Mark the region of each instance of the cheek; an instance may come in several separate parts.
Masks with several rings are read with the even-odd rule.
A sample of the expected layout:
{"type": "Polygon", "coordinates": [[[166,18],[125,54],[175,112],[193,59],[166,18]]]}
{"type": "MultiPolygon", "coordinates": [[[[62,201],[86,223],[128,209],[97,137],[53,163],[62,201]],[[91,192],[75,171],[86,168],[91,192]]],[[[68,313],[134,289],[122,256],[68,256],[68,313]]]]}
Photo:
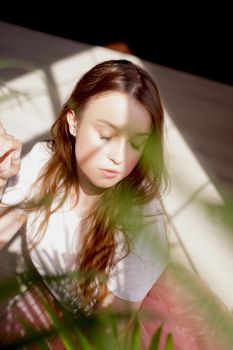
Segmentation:
{"type": "Polygon", "coordinates": [[[77,136],[75,147],[75,149],[76,159],[79,164],[80,165],[84,165],[91,161],[93,161],[95,158],[100,152],[101,148],[101,144],[99,139],[96,134],[91,132],[92,131],[86,132],[82,132],[80,129],[80,133],[77,136]]]}
{"type": "Polygon", "coordinates": [[[129,155],[128,156],[125,163],[125,176],[129,175],[133,169],[134,169],[138,162],[140,158],[140,155],[139,154],[135,154],[135,151],[133,154],[129,155]]]}

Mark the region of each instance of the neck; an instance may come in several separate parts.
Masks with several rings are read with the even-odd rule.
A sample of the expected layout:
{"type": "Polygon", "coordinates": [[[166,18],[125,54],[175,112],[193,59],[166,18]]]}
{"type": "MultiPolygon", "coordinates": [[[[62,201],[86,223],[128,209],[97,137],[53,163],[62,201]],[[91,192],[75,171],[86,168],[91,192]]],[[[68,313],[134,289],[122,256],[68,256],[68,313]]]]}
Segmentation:
{"type": "Polygon", "coordinates": [[[96,201],[100,195],[92,192],[88,189],[87,189],[80,184],[78,193],[76,193],[74,187],[71,191],[70,204],[71,208],[75,208],[74,209],[79,216],[86,215],[90,210],[92,206],[96,201]],[[75,205],[76,201],[78,203],[75,205]]]}
{"type": "Polygon", "coordinates": [[[100,194],[97,194],[92,192],[88,189],[87,189],[80,184],[79,186],[78,203],[79,203],[84,207],[89,208],[98,198],[100,194]]]}
{"type": "Polygon", "coordinates": [[[75,202],[77,202],[75,209],[80,214],[87,213],[91,208],[91,207],[96,201],[103,192],[104,190],[93,185],[90,181],[85,175],[79,167],[77,167],[77,171],[79,182],[79,188],[78,195],[73,188],[71,192],[71,207],[75,206],[75,202]]]}
{"type": "Polygon", "coordinates": [[[98,196],[105,191],[105,189],[95,186],[83,172],[79,166],[77,164],[77,173],[79,184],[79,186],[84,195],[91,196],[98,196]]]}

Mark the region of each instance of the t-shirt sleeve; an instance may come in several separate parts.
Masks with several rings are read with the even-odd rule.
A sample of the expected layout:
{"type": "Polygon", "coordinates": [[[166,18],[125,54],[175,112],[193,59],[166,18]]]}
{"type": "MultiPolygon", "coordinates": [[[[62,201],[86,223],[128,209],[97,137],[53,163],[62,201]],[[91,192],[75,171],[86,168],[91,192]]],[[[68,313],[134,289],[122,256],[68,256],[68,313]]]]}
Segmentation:
{"type": "MultiPolygon", "coordinates": [[[[159,277],[166,266],[168,261],[168,248],[167,233],[166,216],[159,201],[155,200],[150,206],[150,210],[158,214],[156,215],[148,217],[148,224],[143,227],[143,232],[138,233],[133,242],[133,248],[128,255],[117,262],[110,274],[107,285],[109,290],[116,296],[122,299],[135,302],[143,300],[159,277]]],[[[117,247],[116,256],[120,257],[124,251],[122,243],[117,247]]]]}
{"type": "Polygon", "coordinates": [[[32,184],[36,181],[40,171],[43,166],[49,158],[50,151],[46,145],[46,142],[39,142],[34,145],[29,153],[22,158],[19,171],[17,175],[12,177],[8,180],[7,185],[4,191],[1,202],[8,205],[15,205],[25,200],[30,197],[32,184]]]}

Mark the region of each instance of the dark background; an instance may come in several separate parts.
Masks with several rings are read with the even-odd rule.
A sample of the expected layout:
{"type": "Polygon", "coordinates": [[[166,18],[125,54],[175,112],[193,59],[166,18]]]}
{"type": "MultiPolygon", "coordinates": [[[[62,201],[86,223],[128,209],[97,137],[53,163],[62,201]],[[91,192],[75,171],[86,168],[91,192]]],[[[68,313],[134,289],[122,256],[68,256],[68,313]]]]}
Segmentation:
{"type": "Polygon", "coordinates": [[[155,3],[152,7],[142,8],[135,7],[128,11],[118,3],[109,3],[108,7],[95,9],[91,3],[84,7],[79,4],[75,8],[61,1],[60,11],[58,15],[58,5],[49,15],[47,9],[37,8],[31,15],[25,13],[31,9],[21,10],[19,16],[14,4],[11,12],[1,12],[0,20],[8,22],[47,33],[85,43],[104,46],[114,42],[122,42],[126,43],[131,52],[141,58],[158,64],[163,65],[226,84],[233,85],[233,71],[232,66],[233,60],[232,47],[233,21],[230,17],[231,11],[219,4],[214,10],[212,6],[206,9],[194,7],[190,4],[188,8],[174,9],[166,2],[165,10],[157,9],[155,3]]]}

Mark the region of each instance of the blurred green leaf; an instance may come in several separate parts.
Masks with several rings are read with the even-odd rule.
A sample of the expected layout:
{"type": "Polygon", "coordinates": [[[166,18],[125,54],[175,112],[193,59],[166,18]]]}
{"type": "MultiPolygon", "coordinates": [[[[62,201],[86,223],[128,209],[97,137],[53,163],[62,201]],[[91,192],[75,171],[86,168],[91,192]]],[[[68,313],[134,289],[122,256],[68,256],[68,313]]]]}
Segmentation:
{"type": "Polygon", "coordinates": [[[5,299],[9,299],[10,297],[15,295],[18,291],[19,293],[19,283],[16,277],[11,277],[9,278],[5,278],[0,280],[0,285],[1,297],[0,301],[4,301],[5,299]]]}
{"type": "Polygon", "coordinates": [[[77,349],[77,345],[74,341],[73,342],[72,335],[67,328],[67,327],[57,316],[48,303],[42,301],[49,315],[54,326],[58,332],[59,335],[61,339],[67,350],[75,350],[77,349]]]}
{"type": "Polygon", "coordinates": [[[74,328],[75,333],[80,343],[80,346],[81,344],[83,350],[92,350],[94,349],[89,343],[85,336],[76,328],[74,328]]]}
{"type": "Polygon", "coordinates": [[[32,71],[36,67],[31,64],[24,61],[19,60],[5,59],[0,59],[0,69],[15,68],[21,69],[26,71],[27,72],[32,71]]]}
{"type": "Polygon", "coordinates": [[[162,329],[162,326],[160,326],[156,331],[153,336],[150,344],[148,350],[154,350],[158,349],[159,344],[160,340],[161,333],[162,329]]]}
{"type": "Polygon", "coordinates": [[[113,313],[112,315],[112,311],[110,315],[111,325],[112,333],[115,338],[118,339],[118,332],[117,325],[116,316],[115,318],[113,313]]]}
{"type": "Polygon", "coordinates": [[[172,335],[170,334],[168,334],[166,341],[164,350],[173,350],[173,342],[172,335]]]}
{"type": "Polygon", "coordinates": [[[133,329],[132,334],[131,340],[130,349],[135,350],[140,350],[140,326],[138,318],[139,317],[135,317],[133,329]]]}

